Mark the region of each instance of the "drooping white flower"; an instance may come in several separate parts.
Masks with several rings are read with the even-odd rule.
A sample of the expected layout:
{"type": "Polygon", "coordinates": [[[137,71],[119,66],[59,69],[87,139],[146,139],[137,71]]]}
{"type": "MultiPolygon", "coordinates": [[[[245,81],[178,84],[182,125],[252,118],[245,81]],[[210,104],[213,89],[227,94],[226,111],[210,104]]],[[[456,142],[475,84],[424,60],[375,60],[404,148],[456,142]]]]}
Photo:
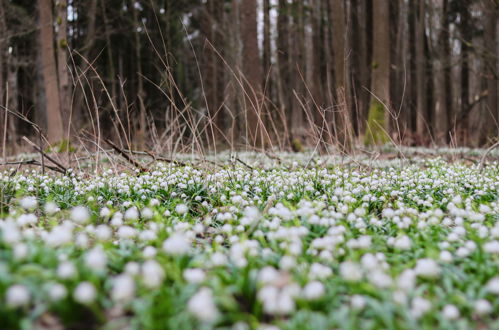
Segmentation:
{"type": "Polygon", "coordinates": [[[199,321],[209,323],[215,321],[218,316],[218,310],[214,301],[211,289],[203,287],[194,295],[190,298],[188,302],[187,307],[190,313],[194,315],[199,321]]]}
{"type": "Polygon", "coordinates": [[[31,295],[27,287],[23,286],[25,285],[16,284],[11,286],[7,289],[6,296],[6,302],[7,306],[14,308],[19,307],[26,305],[30,302],[31,295]]]}
{"type": "Polygon", "coordinates": [[[412,302],[412,306],[411,311],[412,316],[416,318],[419,318],[429,311],[430,311],[431,307],[431,302],[423,298],[417,297],[415,297],[412,302]]]}
{"type": "Polygon", "coordinates": [[[57,276],[61,279],[69,279],[75,277],[77,272],[76,268],[72,262],[68,261],[65,261],[60,264],[59,265],[57,269],[57,276]]]}
{"type": "Polygon", "coordinates": [[[439,276],[441,271],[440,272],[440,268],[436,262],[432,259],[427,258],[425,259],[419,259],[416,264],[415,269],[416,274],[421,277],[426,278],[435,278],[439,276]]]}
{"type": "Polygon", "coordinates": [[[128,209],[127,209],[124,215],[124,219],[126,220],[133,221],[137,220],[139,217],[139,213],[136,207],[132,207],[128,209]]]}
{"type": "Polygon", "coordinates": [[[324,295],[325,291],[324,285],[320,282],[316,281],[311,281],[313,282],[310,282],[304,287],[303,292],[304,297],[309,300],[313,300],[321,298],[324,295]]]}
{"type": "Polygon", "coordinates": [[[107,264],[107,257],[105,253],[101,247],[97,246],[88,252],[85,256],[85,264],[91,269],[97,271],[101,271],[105,269],[107,264]]]}
{"type": "Polygon", "coordinates": [[[142,266],[142,278],[144,285],[148,287],[153,288],[160,286],[165,276],[164,271],[160,264],[154,260],[147,260],[142,266]]]}
{"type": "Polygon", "coordinates": [[[183,215],[187,213],[189,209],[187,205],[183,204],[177,204],[175,208],[175,212],[180,215],[183,215]]]}
{"type": "Polygon", "coordinates": [[[62,284],[58,283],[54,283],[49,286],[48,291],[51,301],[58,301],[65,298],[67,295],[67,291],[66,287],[62,284]]]}
{"type": "Polygon", "coordinates": [[[133,279],[130,275],[126,274],[122,274],[117,276],[113,280],[113,286],[111,296],[114,301],[121,302],[127,302],[133,299],[135,294],[135,283],[133,279]]]}
{"type": "Polygon", "coordinates": [[[491,293],[498,295],[499,295],[499,277],[495,277],[491,279],[490,279],[486,286],[487,290],[491,293]]]}
{"type": "Polygon", "coordinates": [[[185,254],[189,251],[190,247],[190,242],[184,234],[179,233],[175,233],[163,242],[163,250],[168,254],[176,256],[184,255],[185,254]]]}
{"type": "Polygon", "coordinates": [[[95,299],[97,295],[97,292],[93,284],[85,281],[86,282],[81,282],[75,289],[73,293],[73,297],[75,301],[80,303],[83,304],[88,304],[92,303],[95,299]]]}
{"type": "Polygon", "coordinates": [[[26,210],[32,210],[36,208],[38,204],[36,197],[32,196],[28,196],[23,198],[22,198],[19,202],[22,208],[23,208],[26,210]]]}
{"type": "Polygon", "coordinates": [[[443,317],[450,320],[454,320],[458,318],[459,318],[460,314],[458,309],[456,306],[449,304],[443,307],[442,313],[443,317]]]}
{"type": "Polygon", "coordinates": [[[48,215],[52,215],[60,211],[60,209],[55,202],[47,202],[45,205],[44,209],[45,211],[48,215]]]}
{"type": "Polygon", "coordinates": [[[475,312],[479,315],[484,315],[489,314],[492,310],[492,306],[490,302],[488,300],[484,299],[480,299],[476,301],[474,306],[475,312]]]}
{"type": "Polygon", "coordinates": [[[71,211],[71,219],[75,222],[79,224],[85,224],[90,218],[90,214],[87,208],[83,206],[75,206],[71,211]]]}
{"type": "Polygon", "coordinates": [[[362,270],[359,264],[349,261],[345,261],[340,264],[340,275],[347,281],[352,282],[356,282],[361,280],[363,275],[362,270]]]}
{"type": "Polygon", "coordinates": [[[206,276],[205,272],[201,269],[197,268],[192,268],[188,269],[185,269],[183,273],[184,278],[188,283],[197,284],[201,283],[205,280],[206,276]]]}

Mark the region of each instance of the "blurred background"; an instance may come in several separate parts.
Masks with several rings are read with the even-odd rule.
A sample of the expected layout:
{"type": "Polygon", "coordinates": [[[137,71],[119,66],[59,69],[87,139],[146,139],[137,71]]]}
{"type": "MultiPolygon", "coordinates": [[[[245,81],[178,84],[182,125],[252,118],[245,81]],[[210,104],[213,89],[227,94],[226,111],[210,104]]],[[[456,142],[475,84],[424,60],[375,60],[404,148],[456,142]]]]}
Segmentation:
{"type": "Polygon", "coordinates": [[[211,151],[242,148],[290,150],[299,151],[310,146],[322,151],[337,150],[347,152],[358,145],[385,144],[440,146],[490,146],[497,140],[499,130],[498,87],[498,2],[492,0],[133,0],[0,0],[0,139],[4,154],[23,150],[22,136],[35,137],[44,146],[100,148],[106,138],[123,148],[158,152],[189,151],[198,148],[211,151]]]}

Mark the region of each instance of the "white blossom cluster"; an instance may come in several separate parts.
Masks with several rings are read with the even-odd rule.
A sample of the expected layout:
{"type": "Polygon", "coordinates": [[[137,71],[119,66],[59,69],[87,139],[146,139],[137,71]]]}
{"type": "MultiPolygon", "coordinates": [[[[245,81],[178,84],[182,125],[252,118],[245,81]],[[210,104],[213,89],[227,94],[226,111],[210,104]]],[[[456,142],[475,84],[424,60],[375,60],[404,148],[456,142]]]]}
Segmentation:
{"type": "Polygon", "coordinates": [[[149,173],[115,173],[111,168],[97,175],[73,172],[63,177],[26,170],[13,176],[8,170],[0,174],[1,196],[0,229],[0,320],[40,323],[44,314],[59,322],[91,322],[101,325],[123,322],[141,327],[188,328],[197,324],[243,328],[362,328],[453,327],[473,328],[499,319],[499,164],[494,163],[481,170],[475,165],[449,164],[441,159],[426,160],[409,166],[364,167],[352,166],[320,166],[320,159],[311,166],[303,167],[303,159],[288,165],[204,169],[188,166],[159,165],[149,173]]]}

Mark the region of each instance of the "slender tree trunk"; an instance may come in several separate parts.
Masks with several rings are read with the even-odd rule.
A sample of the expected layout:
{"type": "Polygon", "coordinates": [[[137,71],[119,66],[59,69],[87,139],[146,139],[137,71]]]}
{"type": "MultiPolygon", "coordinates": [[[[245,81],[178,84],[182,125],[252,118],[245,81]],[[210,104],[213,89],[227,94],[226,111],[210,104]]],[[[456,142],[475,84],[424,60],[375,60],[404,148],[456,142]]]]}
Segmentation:
{"type": "Polygon", "coordinates": [[[264,147],[264,131],[261,105],[262,91],[262,67],[260,61],[257,36],[256,0],[242,0],[241,4],[242,26],[243,60],[243,78],[246,82],[245,87],[245,92],[246,100],[244,109],[247,126],[248,136],[248,141],[252,146],[260,148],[264,147]]]}
{"type": "Polygon", "coordinates": [[[332,34],[331,47],[333,51],[333,59],[334,87],[333,93],[335,102],[333,110],[334,116],[334,131],[336,135],[336,139],[341,149],[346,152],[350,152],[352,145],[352,139],[353,129],[351,125],[351,120],[352,116],[350,112],[352,105],[347,103],[345,96],[346,86],[346,64],[348,55],[346,49],[346,25],[347,23],[345,15],[346,11],[344,0],[329,0],[329,17],[331,21],[332,34]]]}
{"type": "Polygon", "coordinates": [[[291,69],[289,33],[290,29],[290,17],[288,12],[289,6],[287,0],[279,0],[278,5],[277,32],[277,60],[279,76],[278,83],[278,95],[280,110],[287,120],[284,124],[287,128],[289,136],[289,140],[293,141],[293,132],[290,131],[291,125],[291,118],[293,99],[291,81],[291,69]]]}
{"type": "Polygon", "coordinates": [[[452,110],[452,106],[450,102],[452,98],[450,75],[451,73],[450,53],[449,18],[449,5],[448,0],[443,0],[442,5],[441,22],[441,27],[439,35],[439,67],[436,71],[436,81],[438,85],[437,100],[435,110],[436,131],[435,132],[437,143],[446,145],[448,136],[450,116],[449,115],[452,110]]]}
{"type": "Polygon", "coordinates": [[[144,149],[146,145],[147,133],[145,100],[146,94],[144,89],[142,67],[141,40],[140,30],[142,29],[142,25],[139,20],[138,15],[138,9],[134,5],[134,1],[130,1],[130,7],[133,11],[135,48],[135,59],[137,67],[137,96],[139,111],[138,128],[135,134],[137,143],[137,145],[140,149],[144,149]]]}
{"type": "Polygon", "coordinates": [[[71,87],[68,69],[68,60],[67,51],[68,47],[67,28],[67,19],[68,15],[67,10],[67,0],[58,0],[57,6],[58,16],[57,20],[59,23],[57,37],[57,59],[58,71],[61,114],[63,122],[63,128],[65,135],[68,134],[70,127],[70,119],[72,106],[71,105],[71,87]]]}
{"type": "Polygon", "coordinates": [[[371,87],[372,94],[369,112],[368,123],[366,134],[366,143],[384,143],[388,141],[387,132],[387,120],[388,112],[384,107],[390,107],[390,33],[389,28],[390,24],[389,5],[387,1],[382,1],[376,3],[373,7],[373,57],[371,87]]]}
{"type": "Polygon", "coordinates": [[[427,123],[426,108],[427,104],[426,85],[426,63],[424,43],[425,39],[424,37],[425,33],[425,0],[419,0],[418,5],[417,27],[416,40],[416,56],[417,102],[417,132],[419,139],[427,135],[427,123]]]}
{"type": "Polygon", "coordinates": [[[469,0],[463,0],[459,5],[459,13],[461,21],[459,25],[461,38],[461,59],[460,102],[458,122],[456,124],[458,127],[458,141],[461,145],[465,145],[468,141],[469,130],[468,119],[470,110],[469,88],[470,90],[469,72],[470,50],[470,45],[472,41],[471,27],[470,20],[471,18],[469,10],[469,0]]]}
{"type": "Polygon", "coordinates": [[[58,87],[57,67],[55,58],[54,45],[53,20],[52,9],[52,0],[38,0],[39,19],[40,29],[40,39],[42,70],[46,100],[45,104],[47,123],[47,139],[52,143],[62,140],[64,138],[63,131],[63,127],[61,114],[60,97],[58,87]]]}
{"type": "Polygon", "coordinates": [[[497,11],[497,6],[491,1],[485,1],[485,17],[484,46],[485,46],[484,61],[486,66],[485,75],[487,87],[487,102],[485,108],[485,112],[483,116],[483,128],[480,135],[480,145],[485,145],[490,142],[499,137],[499,116],[498,93],[498,72],[497,57],[498,51],[497,24],[498,20],[497,11]]]}

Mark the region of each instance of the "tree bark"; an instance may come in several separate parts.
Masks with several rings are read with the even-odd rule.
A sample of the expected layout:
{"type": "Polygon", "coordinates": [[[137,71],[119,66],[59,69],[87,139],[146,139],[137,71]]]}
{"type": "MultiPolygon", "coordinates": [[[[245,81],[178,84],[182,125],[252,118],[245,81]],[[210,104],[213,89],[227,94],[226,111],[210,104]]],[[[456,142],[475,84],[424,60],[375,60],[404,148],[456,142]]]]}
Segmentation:
{"type": "Polygon", "coordinates": [[[50,143],[58,142],[64,138],[63,131],[63,127],[61,114],[60,97],[58,87],[57,67],[55,58],[54,47],[53,19],[52,10],[52,0],[38,0],[40,35],[41,58],[42,70],[46,100],[45,104],[47,123],[47,138],[50,143]]]}
{"type": "Polygon", "coordinates": [[[417,125],[417,133],[419,138],[421,138],[427,134],[427,125],[428,123],[426,113],[427,100],[426,89],[426,63],[424,43],[425,41],[425,0],[419,0],[418,7],[416,41],[416,71],[417,107],[416,109],[417,117],[416,121],[417,125]]]}
{"type": "Polygon", "coordinates": [[[70,121],[72,105],[71,104],[71,87],[68,69],[68,60],[67,51],[68,47],[67,28],[67,19],[68,15],[67,10],[67,0],[58,0],[57,6],[58,12],[58,16],[57,20],[59,24],[57,36],[57,54],[58,78],[60,98],[61,114],[63,122],[63,130],[65,135],[67,135],[71,125],[70,121]]]}
{"type": "Polygon", "coordinates": [[[369,110],[368,125],[366,133],[366,144],[374,143],[379,144],[388,142],[387,129],[387,125],[388,111],[385,107],[390,107],[390,34],[389,5],[387,1],[381,1],[376,3],[373,7],[373,60],[372,67],[371,90],[372,95],[369,110]]]}
{"type": "Polygon", "coordinates": [[[498,18],[497,13],[498,7],[493,3],[495,2],[491,0],[489,1],[485,1],[485,18],[484,43],[485,48],[484,59],[486,67],[485,76],[487,87],[487,100],[485,108],[485,112],[483,118],[484,127],[481,131],[479,145],[486,145],[499,137],[499,117],[498,94],[498,71],[497,58],[498,54],[497,25],[498,18]]]}
{"type": "Polygon", "coordinates": [[[256,0],[242,0],[241,4],[242,26],[243,62],[243,80],[245,80],[245,104],[244,108],[245,118],[247,125],[248,143],[253,146],[259,148],[264,147],[264,131],[262,113],[262,68],[260,60],[257,37],[256,0]]]}

